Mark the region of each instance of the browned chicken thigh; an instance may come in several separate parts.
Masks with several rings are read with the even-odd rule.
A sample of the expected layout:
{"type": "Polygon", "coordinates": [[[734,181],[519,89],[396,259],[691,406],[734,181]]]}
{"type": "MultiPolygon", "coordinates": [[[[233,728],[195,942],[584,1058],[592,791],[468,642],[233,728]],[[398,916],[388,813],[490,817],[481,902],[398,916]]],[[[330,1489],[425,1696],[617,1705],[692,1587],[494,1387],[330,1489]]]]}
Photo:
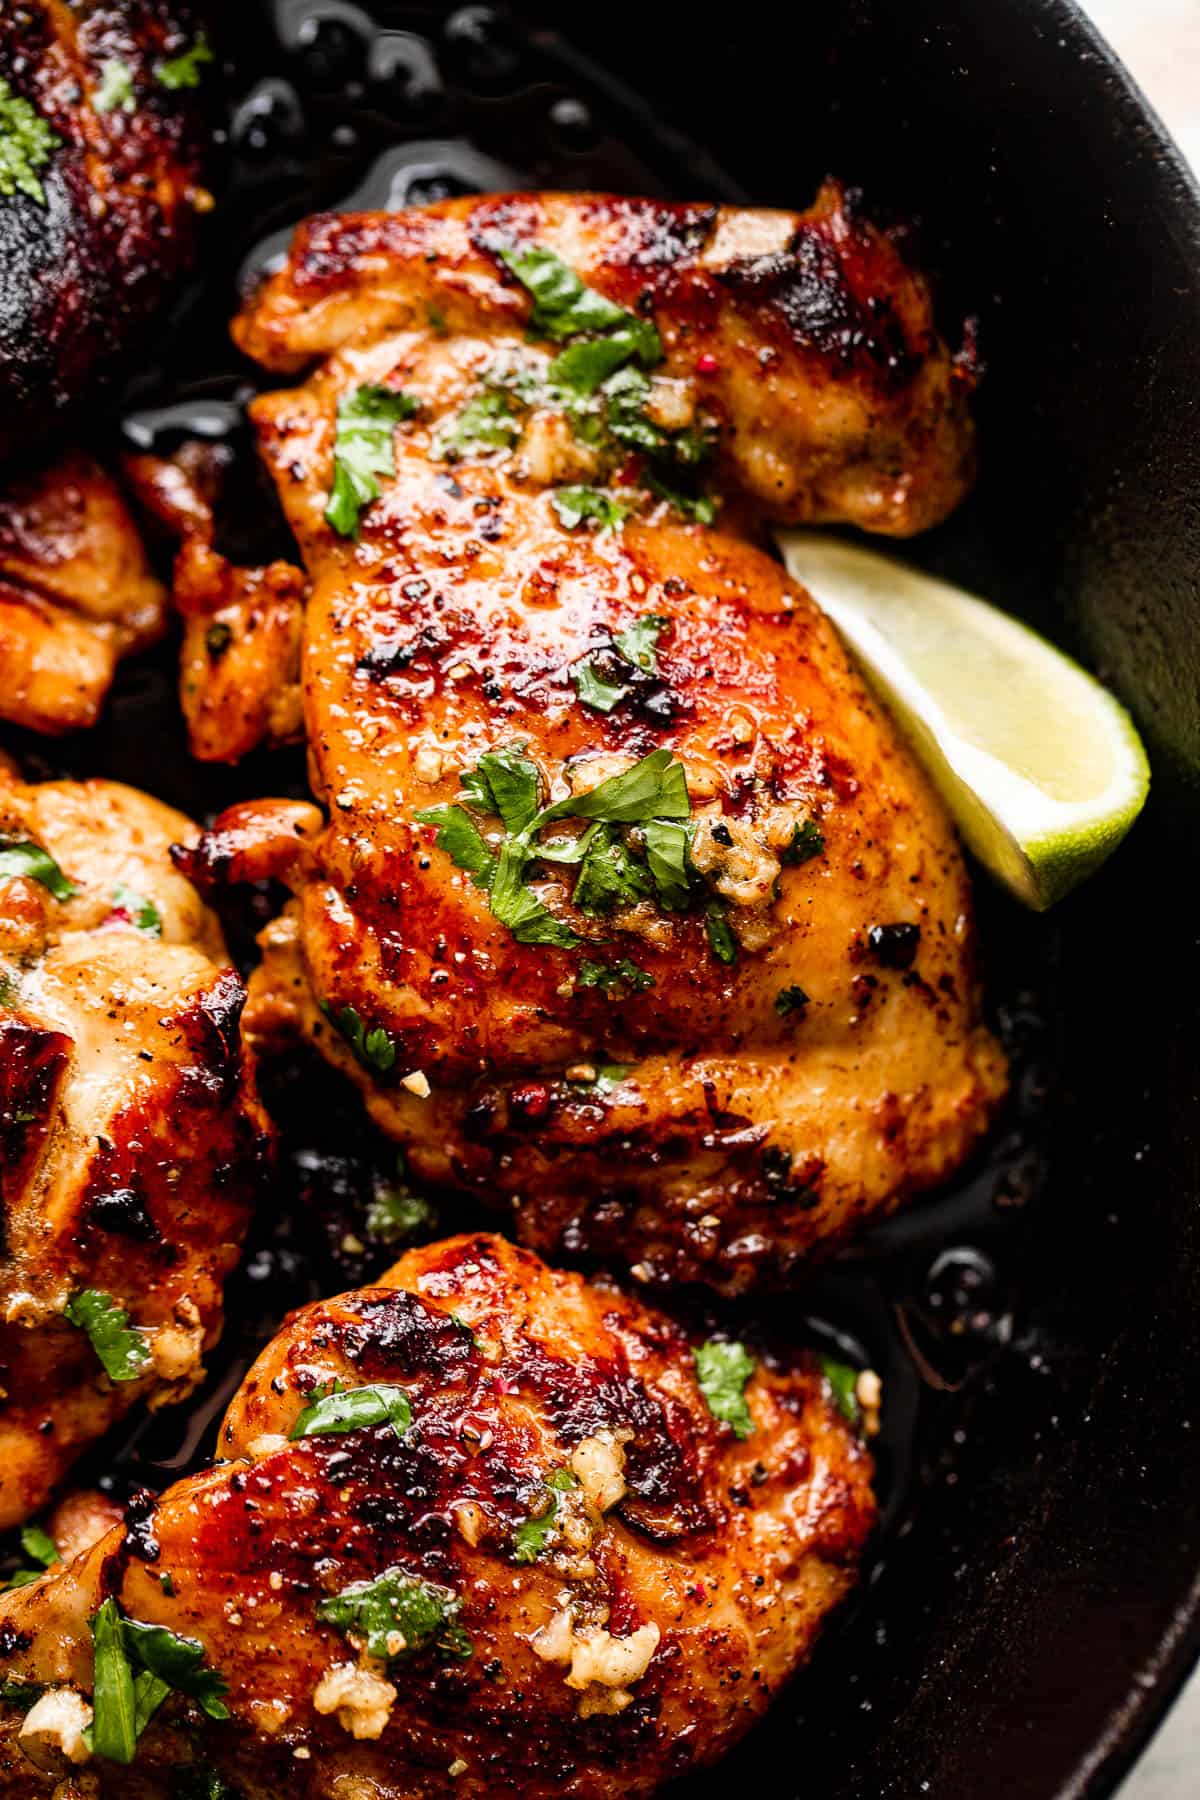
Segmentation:
{"type": "Polygon", "coordinates": [[[760,1715],[849,1586],[875,1516],[869,1461],[810,1354],[754,1354],[737,1342],[698,1339],[609,1286],[554,1271],[502,1240],[475,1235],[409,1253],[380,1284],[300,1310],[250,1371],[220,1433],[218,1466],[168,1489],[77,1557],[0,1601],[0,1795],[86,1794],[133,1800],[235,1792],[249,1800],[477,1800],[637,1797],[716,1757],[760,1715]]]}
{"type": "Polygon", "coordinates": [[[260,398],[252,413],[311,582],[302,642],[303,700],[316,807],[274,801],[229,812],[182,862],[199,883],[279,875],[296,898],[268,932],[245,1023],[255,1043],[312,1042],[363,1085],[373,1117],[404,1144],[419,1175],[512,1202],[526,1242],[625,1259],[642,1278],[702,1279],[730,1289],[788,1276],[799,1257],[952,1172],[983,1131],[1004,1085],[1003,1057],[980,1021],[967,876],[947,817],[810,598],[736,526],[752,509],[791,519],[840,517],[899,532],[937,518],[961,493],[971,458],[964,383],[930,326],[928,294],[891,248],[827,189],[809,215],[747,214],[598,198],[533,196],[453,203],[420,213],[313,221],[237,325],[238,341],[278,370],[332,351],[303,388],[260,398]]]}
{"type": "Polygon", "coordinates": [[[0,768],[0,1278],[0,1526],[22,1520],[40,1505],[76,1456],[139,1398],[158,1405],[191,1392],[220,1330],[222,1285],[236,1260],[268,1141],[238,1030],[244,987],[228,963],[216,920],[170,863],[168,847],[194,830],[182,815],[133,790],[105,781],[24,784],[0,768]]]}
{"type": "Polygon", "coordinates": [[[118,659],[157,640],[165,627],[166,593],[150,567],[137,529],[116,483],[88,456],[71,452],[35,475],[6,485],[0,492],[0,718],[46,733],[60,733],[94,725],[111,685],[118,659]]]}

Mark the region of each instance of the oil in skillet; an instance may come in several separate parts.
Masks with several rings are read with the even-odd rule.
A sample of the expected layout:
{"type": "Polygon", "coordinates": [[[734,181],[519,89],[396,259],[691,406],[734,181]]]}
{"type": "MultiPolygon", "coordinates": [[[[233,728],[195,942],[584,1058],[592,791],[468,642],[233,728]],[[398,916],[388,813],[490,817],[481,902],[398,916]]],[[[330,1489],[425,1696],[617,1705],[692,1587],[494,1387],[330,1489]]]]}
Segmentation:
{"type": "MultiPolygon", "coordinates": [[[[236,553],[244,558],[276,554],[285,529],[261,487],[241,408],[256,374],[231,349],[226,328],[240,292],[278,257],[296,220],[318,207],[415,205],[458,193],[527,185],[693,194],[699,189],[730,201],[744,197],[698,147],[684,145],[629,108],[622,88],[547,32],[531,38],[487,6],[465,6],[446,16],[348,0],[272,0],[257,40],[240,45],[227,147],[228,181],[202,274],[174,311],[158,362],[129,382],[117,427],[130,448],[168,451],[191,435],[222,446],[244,491],[236,553]]],[[[797,1303],[768,1299],[725,1311],[725,1319],[808,1339],[880,1370],[886,1391],[882,1435],[875,1445],[887,1515],[880,1548],[914,1496],[909,1485],[925,1439],[976,1372],[1020,1341],[1019,1284],[1026,1207],[1038,1197],[1053,1067],[1052,1018],[1056,929],[981,893],[991,1003],[1014,1064],[1013,1100],[985,1149],[949,1190],[879,1227],[819,1274],[797,1303]]],[[[364,1221],[372,1196],[394,1169],[395,1150],[365,1135],[357,1102],[326,1071],[295,1068],[273,1097],[284,1127],[286,1203],[274,1210],[229,1289],[229,1325],[206,1386],[189,1407],[139,1421],[92,1460],[91,1473],[118,1489],[172,1480],[210,1455],[218,1416],[248,1365],[289,1306],[370,1278],[393,1254],[371,1243],[364,1221]]],[[[123,676],[99,761],[89,749],[88,768],[137,780],[123,744],[150,731],[165,746],[161,780],[172,800],[194,811],[268,791],[304,791],[300,753],[221,772],[218,785],[187,759],[173,697],[174,672],[167,655],[123,676]]],[[[253,930],[269,897],[247,898],[233,939],[251,955],[253,930]]],[[[486,1221],[447,1206],[447,1229],[486,1221]]]]}

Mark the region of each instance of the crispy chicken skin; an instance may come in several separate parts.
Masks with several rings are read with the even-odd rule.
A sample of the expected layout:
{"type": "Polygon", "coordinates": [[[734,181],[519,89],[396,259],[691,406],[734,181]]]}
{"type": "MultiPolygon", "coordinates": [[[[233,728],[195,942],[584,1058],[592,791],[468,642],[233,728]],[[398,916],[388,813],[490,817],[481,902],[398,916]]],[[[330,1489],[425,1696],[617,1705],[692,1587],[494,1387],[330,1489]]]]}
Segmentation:
{"type": "MultiPolygon", "coordinates": [[[[420,1176],[514,1201],[525,1242],[624,1259],[646,1278],[702,1280],[731,1289],[788,1278],[799,1258],[951,1173],[979,1137],[1004,1086],[1003,1057],[980,1022],[967,877],[946,815],[807,595],[749,538],[686,523],[668,502],[638,497],[638,468],[595,466],[550,401],[534,401],[502,447],[453,441],[460,422],[501,377],[541,395],[552,346],[526,342],[527,302],[481,245],[495,230],[570,250],[575,266],[631,304],[649,281],[668,370],[691,368],[717,344],[716,406],[726,420],[724,481],[762,500],[766,447],[786,464],[784,515],[823,516],[850,463],[831,430],[823,472],[795,447],[812,387],[859,414],[886,378],[865,350],[788,344],[772,298],[749,297],[706,264],[706,243],[764,244],[780,220],[627,202],[534,198],[461,204],[382,219],[316,221],[238,324],[239,341],[277,366],[334,348],[304,388],[261,397],[253,417],[311,583],[301,656],[313,791],[329,813],[287,802],[233,808],[182,862],[199,883],[279,875],[296,899],[265,935],[245,1025],[258,1044],[309,1040],[362,1084],[375,1119],[404,1144],[420,1176]],[[667,912],[652,894],[587,914],[572,902],[575,869],[543,868],[533,889],[583,941],[572,949],[518,939],[417,813],[454,800],[484,753],[518,747],[537,766],[541,803],[590,788],[657,750],[683,764],[691,809],[691,904],[667,912]],[[394,433],[395,472],[359,516],[357,541],[326,523],[335,414],[350,395],[377,384],[406,393],[417,409],[394,433]],[[648,620],[657,634],[654,677],[627,665],[624,696],[606,713],[580,699],[580,670],[648,620]],[[568,523],[555,484],[603,480],[634,509],[621,531],[568,523]],[[768,379],[744,380],[742,340],[778,351],[768,379]],[[437,280],[438,316],[430,329],[423,310],[437,280]]],[[[934,344],[915,379],[942,394],[939,430],[967,443],[945,352],[934,344]]],[[[846,219],[827,193],[811,218],[899,274],[891,248],[846,219]]],[[[697,416],[689,382],[654,370],[651,403],[685,429],[697,416]]],[[[910,275],[895,317],[928,306],[910,275]]],[[[494,854],[500,820],[477,819],[494,854]]],[[[946,501],[963,472],[939,478],[946,501]]]]}
{"type": "Polygon", "coordinates": [[[687,1333],[615,1288],[556,1271],[501,1239],[470,1235],[411,1252],[377,1285],[301,1309],[259,1359],[233,1402],[218,1441],[223,1462],[146,1503],[74,1561],[0,1600],[0,1679],[56,1689],[38,1719],[23,1704],[0,1706],[0,1794],[47,1795],[66,1771],[123,1800],[162,1800],[196,1763],[251,1800],[388,1800],[640,1795],[717,1756],[759,1716],[848,1587],[875,1516],[869,1462],[810,1356],[758,1357],[745,1391],[750,1431],[741,1439],[707,1409],[687,1333]],[[66,1761],[93,1692],[90,1617],[112,1596],[127,1617],[192,1638],[228,1685],[229,1723],[209,1723],[180,1696],[171,1696],[141,1739],[133,1767],[66,1761]],[[385,1613],[369,1646],[352,1618],[320,1619],[318,1610],[386,1574],[392,1583],[432,1582],[433,1615],[422,1636],[385,1613]],[[359,1428],[290,1439],[308,1406],[335,1383],[401,1397],[405,1410],[359,1428]]]}
{"type": "Polygon", "coordinates": [[[50,137],[45,162],[31,170],[32,181],[0,199],[0,460],[26,452],[31,441],[53,430],[100,370],[131,345],[192,253],[197,213],[212,205],[200,182],[203,136],[198,90],[162,74],[196,43],[200,14],[183,0],[5,0],[0,9],[0,78],[6,98],[31,108],[50,137]]]}
{"type": "Polygon", "coordinates": [[[151,570],[136,526],[117,485],[89,456],[73,451],[31,477],[9,483],[0,494],[0,717],[48,735],[93,726],[111,686],[118,659],[160,638],[165,626],[166,592],[151,570]]]}
{"type": "Polygon", "coordinates": [[[0,1525],[9,1526],[37,1509],[76,1456],[139,1398],[157,1405],[190,1392],[202,1373],[201,1358],[220,1333],[222,1284],[237,1258],[268,1139],[237,1030],[245,990],[226,957],[216,920],[170,863],[168,846],[195,833],[185,817],[132,789],[102,781],[25,784],[0,769],[0,1197],[4,1206],[0,1262],[0,1525]],[[81,1290],[98,1290],[122,1307],[145,1341],[131,1379],[109,1379],[87,1334],[62,1315],[81,1290]],[[53,860],[40,879],[13,870],[41,850],[53,860]],[[59,899],[45,883],[56,867],[76,891],[59,899]]]}

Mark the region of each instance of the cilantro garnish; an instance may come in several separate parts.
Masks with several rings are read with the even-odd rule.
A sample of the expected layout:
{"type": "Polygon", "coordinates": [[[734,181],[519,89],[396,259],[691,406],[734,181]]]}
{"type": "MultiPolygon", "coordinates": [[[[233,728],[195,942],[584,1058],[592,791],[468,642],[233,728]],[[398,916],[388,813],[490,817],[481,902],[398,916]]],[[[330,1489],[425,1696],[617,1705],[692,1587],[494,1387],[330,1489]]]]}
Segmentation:
{"type": "Polygon", "coordinates": [[[622,907],[633,904],[653,891],[652,879],[645,865],[634,859],[628,848],[611,827],[601,825],[590,837],[572,896],[572,903],[587,916],[600,916],[622,907]]]}
{"type": "Polygon", "coordinates": [[[0,843],[0,880],[17,877],[33,879],[43,886],[60,902],[70,899],[78,890],[65,875],[55,860],[43,849],[32,842],[6,840],[0,843]]]}
{"type": "Polygon", "coordinates": [[[26,99],[15,93],[6,79],[0,76],[0,195],[11,197],[20,191],[42,206],[46,204],[45,189],[36,171],[46,165],[62,140],[45,122],[26,99]]]}
{"type": "Polygon", "coordinates": [[[822,1374],[829,1386],[836,1405],[848,1422],[852,1425],[858,1423],[859,1409],[856,1391],[858,1372],[854,1367],[826,1355],[821,1355],[818,1359],[822,1374]]]}
{"type": "Polygon", "coordinates": [[[64,1309],[64,1316],[72,1325],[85,1332],[100,1363],[113,1382],[137,1381],[145,1372],[151,1358],[145,1334],[140,1328],[129,1326],[127,1313],[111,1295],[99,1289],[85,1289],[72,1295],[64,1309]]]}
{"type": "Polygon", "coordinates": [[[372,1240],[391,1246],[437,1226],[437,1212],[431,1201],[408,1188],[403,1153],[398,1156],[396,1179],[392,1181],[378,1183],[366,1214],[365,1227],[372,1240]]]}
{"type": "Polygon", "coordinates": [[[207,1764],[191,1764],[177,1767],[173,1775],[170,1800],[241,1800],[235,1789],[228,1785],[216,1770],[207,1764]]]}
{"type": "Polygon", "coordinates": [[[463,409],[438,436],[435,453],[439,459],[453,462],[470,450],[494,450],[511,448],[521,436],[521,427],[512,410],[512,398],[503,386],[486,386],[463,409]]]}
{"type": "Polygon", "coordinates": [[[344,1038],[361,1065],[376,1075],[389,1073],[396,1063],[396,1043],[386,1029],[380,1026],[368,1028],[352,1004],[344,1006],[335,1014],[327,1003],[322,1003],[322,1009],[344,1038]]]}
{"type": "Polygon", "coordinates": [[[779,854],[779,861],[785,866],[797,866],[821,854],[825,847],[824,836],[818,825],[810,819],[794,824],[792,838],[779,854]]]}
{"type": "Polygon", "coordinates": [[[713,899],[705,908],[705,919],[708,942],[715,957],[724,964],[734,964],[737,960],[738,954],[737,941],[728,920],[727,908],[722,901],[713,899]]]}
{"type": "Polygon", "coordinates": [[[657,641],[670,622],[664,616],[647,614],[613,637],[611,647],[591,652],[571,668],[571,678],[581,703],[598,712],[609,714],[631,692],[638,675],[645,676],[657,674],[657,641]]]}
{"type": "Polygon", "coordinates": [[[371,1580],[358,1582],[317,1604],[316,1618],[339,1629],[374,1657],[393,1662],[432,1649],[452,1658],[465,1659],[473,1653],[471,1641],[459,1623],[463,1600],[451,1589],[393,1567],[371,1580]]]}
{"type": "Polygon", "coordinates": [[[412,1420],[411,1404],[405,1390],[389,1384],[371,1384],[349,1389],[339,1389],[335,1383],[333,1390],[315,1391],[308,1404],[298,1416],[289,1434],[292,1442],[305,1437],[341,1434],[390,1422],[397,1437],[403,1437],[412,1420]]]}
{"type": "Polygon", "coordinates": [[[604,994],[611,994],[620,989],[628,989],[634,992],[641,992],[656,984],[654,976],[624,957],[611,964],[587,959],[581,961],[577,977],[578,986],[599,988],[604,994]]]}
{"type": "MultiPolygon", "coordinates": [[[[582,940],[525,885],[542,855],[539,835],[550,822],[574,816],[606,826],[689,817],[690,807],[683,768],[666,748],[654,751],[631,768],[591,789],[537,810],[538,781],[536,768],[517,745],[486,755],[464,778],[463,800],[480,812],[499,814],[508,832],[496,854],[490,850],[462,805],[442,805],[417,812],[416,821],[437,826],[436,844],[487,893],[492,914],[521,942],[571,949],[582,940]]],[[[584,834],[587,843],[570,847],[548,844],[544,861],[581,863],[573,900],[585,910],[599,911],[632,894],[636,882],[631,857],[611,832],[584,834]]]]}
{"type": "Polygon", "coordinates": [[[125,914],[136,928],[150,936],[162,937],[162,917],[155,904],[124,884],[118,883],[112,894],[114,910],[125,914]]]}
{"type": "Polygon", "coordinates": [[[93,1722],[84,1735],[95,1755],[126,1766],[134,1760],[138,1739],[172,1688],[192,1698],[209,1718],[219,1722],[231,1716],[223,1697],[228,1687],[222,1675],[204,1666],[205,1652],[202,1642],[175,1634],[167,1628],[125,1618],[115,1597],[105,1599],[91,1622],[94,1647],[93,1722]]]}
{"type": "Polygon", "coordinates": [[[774,1004],[776,1012],[782,1017],[787,1016],[795,1012],[803,1012],[809,1002],[809,997],[799,984],[780,989],[776,995],[774,1004]]]}
{"type": "Polygon", "coordinates": [[[711,1339],[693,1351],[699,1388],[709,1410],[714,1417],[730,1425],[739,1439],[746,1439],[755,1428],[744,1390],[755,1370],[755,1361],[741,1343],[711,1339]]]}
{"type": "Polygon", "coordinates": [[[118,109],[131,113],[137,110],[133,84],[133,72],[127,64],[118,59],[111,59],[102,64],[101,79],[92,96],[93,109],[101,114],[118,109]]]}
{"type": "Polygon", "coordinates": [[[503,246],[498,252],[506,267],[528,291],[534,302],[529,328],[536,335],[562,340],[594,332],[606,333],[618,328],[630,337],[630,349],[626,352],[651,365],[661,358],[661,342],[654,325],[634,315],[583,283],[579,276],[554,252],[535,246],[519,249],[503,246]]]}
{"type": "Polygon", "coordinates": [[[156,63],[154,71],[155,77],[161,85],[172,91],[197,88],[200,83],[202,66],[214,62],[214,54],[202,32],[190,47],[174,58],[156,63]]]}
{"type": "Polygon", "coordinates": [[[621,525],[631,510],[630,504],[601,489],[584,485],[570,485],[556,488],[551,495],[551,503],[563,529],[572,530],[586,520],[594,521],[601,530],[613,530],[621,525]]]}
{"type": "Polygon", "coordinates": [[[25,1554],[40,1567],[19,1569],[10,1576],[6,1584],[8,1589],[23,1587],[36,1580],[49,1568],[61,1559],[58,1549],[50,1535],[41,1527],[36,1524],[24,1526],[20,1534],[20,1543],[25,1554]]]}
{"type": "Polygon", "coordinates": [[[395,475],[395,460],[393,436],[395,425],[411,417],[418,407],[414,396],[376,384],[366,384],[345,395],[338,401],[334,450],[334,482],[324,517],[331,527],[342,536],[357,538],[361,511],[381,493],[377,477],[395,475]]]}
{"type": "Polygon", "coordinates": [[[659,903],[666,911],[683,910],[690,902],[692,891],[692,876],[689,864],[690,832],[688,825],[668,820],[650,820],[642,826],[647,863],[656,888],[659,903]]]}
{"type": "Polygon", "coordinates": [[[569,1468],[564,1467],[547,1472],[541,1501],[542,1509],[537,1515],[532,1515],[515,1528],[512,1539],[512,1559],[519,1564],[527,1564],[537,1560],[557,1533],[557,1522],[559,1507],[559,1495],[579,1486],[579,1480],[569,1468]]]}

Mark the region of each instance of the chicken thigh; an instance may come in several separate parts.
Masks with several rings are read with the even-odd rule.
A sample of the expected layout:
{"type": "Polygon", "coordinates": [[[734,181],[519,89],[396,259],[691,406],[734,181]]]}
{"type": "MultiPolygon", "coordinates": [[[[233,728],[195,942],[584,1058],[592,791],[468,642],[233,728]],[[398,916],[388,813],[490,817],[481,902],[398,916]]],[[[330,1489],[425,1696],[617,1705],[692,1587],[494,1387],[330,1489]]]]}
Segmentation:
{"type": "Polygon", "coordinates": [[[108,694],[119,658],[157,640],[166,626],[166,592],[149,565],[137,528],[117,485],[90,457],[73,451],[32,476],[7,484],[0,493],[0,717],[40,732],[55,734],[93,726],[108,694]]]}
{"type": "Polygon", "coordinates": [[[237,1028],[245,990],[226,957],[216,920],[170,863],[169,845],[194,834],[189,820],[147,796],[106,781],[24,784],[0,768],[0,1292],[0,1525],[9,1526],[37,1509],[78,1454],[139,1398],[156,1406],[189,1393],[203,1374],[202,1357],[220,1333],[222,1285],[236,1260],[269,1139],[237,1028]]]}
{"type": "Polygon", "coordinates": [[[501,1239],[472,1235],[411,1252],[377,1285],[301,1309],[251,1369],[220,1432],[218,1465],[145,1501],[83,1554],[0,1600],[0,1795],[49,1795],[65,1774],[90,1784],[77,1791],[132,1800],[235,1792],[249,1800],[411,1800],[639,1796],[716,1757],[748,1728],[807,1654],[825,1617],[848,1588],[875,1516],[870,1459],[836,1405],[829,1380],[809,1353],[772,1354],[720,1339],[702,1342],[613,1287],[555,1271],[501,1239]]]}
{"type": "Polygon", "coordinates": [[[181,862],[199,883],[278,875],[296,898],[266,936],[245,1025],[258,1044],[314,1043],[363,1086],[373,1117],[404,1144],[419,1176],[511,1201],[526,1242],[624,1259],[642,1279],[701,1279],[730,1290],[789,1276],[799,1257],[952,1172],[980,1136],[1004,1087],[1003,1057],[980,1021],[967,877],[948,817],[812,601],[747,534],[754,512],[909,530],[940,516],[962,490],[971,458],[964,380],[932,330],[924,285],[831,189],[808,215],[742,213],[583,197],[526,196],[311,223],[236,326],[238,341],[277,370],[332,351],[304,387],[259,398],[252,415],[310,578],[301,677],[316,808],[282,801],[231,809],[181,862]]]}

